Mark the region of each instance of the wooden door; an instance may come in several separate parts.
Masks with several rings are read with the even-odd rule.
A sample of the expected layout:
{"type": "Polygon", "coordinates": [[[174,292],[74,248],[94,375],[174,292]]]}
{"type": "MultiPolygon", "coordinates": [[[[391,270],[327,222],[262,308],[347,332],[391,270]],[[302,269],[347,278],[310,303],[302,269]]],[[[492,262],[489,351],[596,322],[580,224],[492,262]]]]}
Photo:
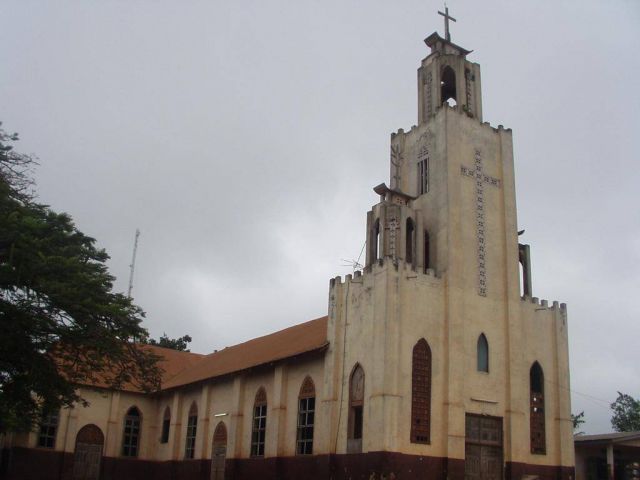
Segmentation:
{"type": "Polygon", "coordinates": [[[81,428],[77,435],[74,457],[73,472],[73,480],[99,480],[104,438],[102,431],[96,425],[90,424],[81,428]]]}
{"type": "Polygon", "coordinates": [[[225,480],[225,468],[227,444],[227,431],[224,423],[220,422],[215,429],[214,433],[212,453],[211,480],[225,480]]]}
{"type": "Polygon", "coordinates": [[[466,419],[465,468],[465,480],[503,480],[503,449],[502,418],[467,414],[466,419]]]}

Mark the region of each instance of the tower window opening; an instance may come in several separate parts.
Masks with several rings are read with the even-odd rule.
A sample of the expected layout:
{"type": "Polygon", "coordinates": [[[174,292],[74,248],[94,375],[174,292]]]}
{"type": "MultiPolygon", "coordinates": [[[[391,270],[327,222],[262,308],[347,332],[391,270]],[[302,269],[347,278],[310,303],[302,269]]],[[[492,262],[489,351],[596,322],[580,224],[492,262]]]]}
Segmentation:
{"type": "Polygon", "coordinates": [[[428,181],[428,162],[429,158],[427,155],[424,159],[418,162],[418,181],[419,179],[418,191],[420,195],[427,193],[429,188],[428,181]]]}
{"type": "Polygon", "coordinates": [[[424,234],[424,242],[423,249],[424,247],[423,268],[425,274],[428,269],[432,267],[431,263],[430,252],[430,244],[429,233],[425,229],[424,234]]]}
{"type": "Polygon", "coordinates": [[[483,332],[479,337],[477,343],[477,371],[489,373],[489,349],[488,342],[483,332]]]}
{"type": "Polygon", "coordinates": [[[408,218],[406,222],[406,253],[405,257],[407,263],[413,264],[413,260],[414,256],[413,253],[415,241],[414,242],[415,234],[414,223],[412,219],[408,218]]]}
{"type": "Polygon", "coordinates": [[[456,81],[455,73],[453,69],[449,66],[445,66],[442,72],[441,81],[441,104],[447,103],[451,106],[455,106],[457,104],[456,81]],[[448,102],[451,98],[454,102],[448,102]]]}
{"type": "Polygon", "coordinates": [[[411,419],[410,439],[412,443],[430,443],[431,405],[431,349],[426,341],[423,337],[416,344],[413,349],[412,356],[412,396],[411,419]]]}
{"type": "Polygon", "coordinates": [[[381,237],[380,232],[380,221],[378,218],[375,223],[372,238],[373,236],[373,241],[372,262],[381,257],[382,253],[381,237]]]}
{"type": "Polygon", "coordinates": [[[540,365],[536,360],[530,370],[530,441],[531,453],[536,454],[546,454],[546,433],[545,422],[544,381],[544,375],[540,365]]]}

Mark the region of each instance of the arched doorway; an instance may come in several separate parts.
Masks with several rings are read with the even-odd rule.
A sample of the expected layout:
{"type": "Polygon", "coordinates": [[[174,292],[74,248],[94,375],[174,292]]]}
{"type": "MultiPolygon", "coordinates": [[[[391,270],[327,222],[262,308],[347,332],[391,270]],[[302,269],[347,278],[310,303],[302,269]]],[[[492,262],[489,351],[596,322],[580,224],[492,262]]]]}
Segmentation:
{"type": "Polygon", "coordinates": [[[73,480],[98,480],[100,476],[100,470],[104,440],[104,436],[100,428],[92,424],[88,424],[81,428],[76,437],[73,471],[73,480]]]}
{"type": "Polygon", "coordinates": [[[211,480],[224,480],[225,476],[225,466],[227,443],[227,430],[224,423],[220,422],[216,427],[213,438],[212,455],[211,480]]]}

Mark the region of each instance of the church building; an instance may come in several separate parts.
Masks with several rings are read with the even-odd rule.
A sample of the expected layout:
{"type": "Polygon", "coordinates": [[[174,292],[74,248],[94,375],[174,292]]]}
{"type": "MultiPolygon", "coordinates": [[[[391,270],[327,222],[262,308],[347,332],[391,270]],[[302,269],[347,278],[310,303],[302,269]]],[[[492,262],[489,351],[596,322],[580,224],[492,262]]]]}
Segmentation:
{"type": "Polygon", "coordinates": [[[94,384],[78,387],[90,406],[64,410],[44,420],[38,432],[4,438],[1,471],[6,479],[126,480],[130,479],[269,480],[420,480],[574,479],[574,449],[570,408],[567,306],[533,297],[529,245],[519,244],[511,129],[483,122],[480,66],[467,59],[471,52],[453,43],[448,32],[449,11],[445,11],[445,38],[434,32],[424,40],[430,51],[418,66],[417,125],[390,134],[390,179],[373,188],[378,200],[366,214],[366,261],[362,271],[329,280],[327,315],[205,356],[148,346],[163,357],[164,378],[159,392],[147,394],[126,387],[118,391],[94,384]]]}

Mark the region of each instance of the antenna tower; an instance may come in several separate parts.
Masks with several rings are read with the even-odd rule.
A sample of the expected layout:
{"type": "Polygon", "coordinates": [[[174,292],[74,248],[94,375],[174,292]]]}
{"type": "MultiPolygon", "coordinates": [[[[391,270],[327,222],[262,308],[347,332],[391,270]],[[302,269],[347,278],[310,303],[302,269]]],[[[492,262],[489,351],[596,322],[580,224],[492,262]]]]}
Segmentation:
{"type": "Polygon", "coordinates": [[[135,236],[133,251],[132,260],[130,266],[130,273],[127,296],[131,299],[131,294],[133,286],[134,271],[138,244],[138,240],[140,235],[139,229],[136,229],[135,236]]]}

